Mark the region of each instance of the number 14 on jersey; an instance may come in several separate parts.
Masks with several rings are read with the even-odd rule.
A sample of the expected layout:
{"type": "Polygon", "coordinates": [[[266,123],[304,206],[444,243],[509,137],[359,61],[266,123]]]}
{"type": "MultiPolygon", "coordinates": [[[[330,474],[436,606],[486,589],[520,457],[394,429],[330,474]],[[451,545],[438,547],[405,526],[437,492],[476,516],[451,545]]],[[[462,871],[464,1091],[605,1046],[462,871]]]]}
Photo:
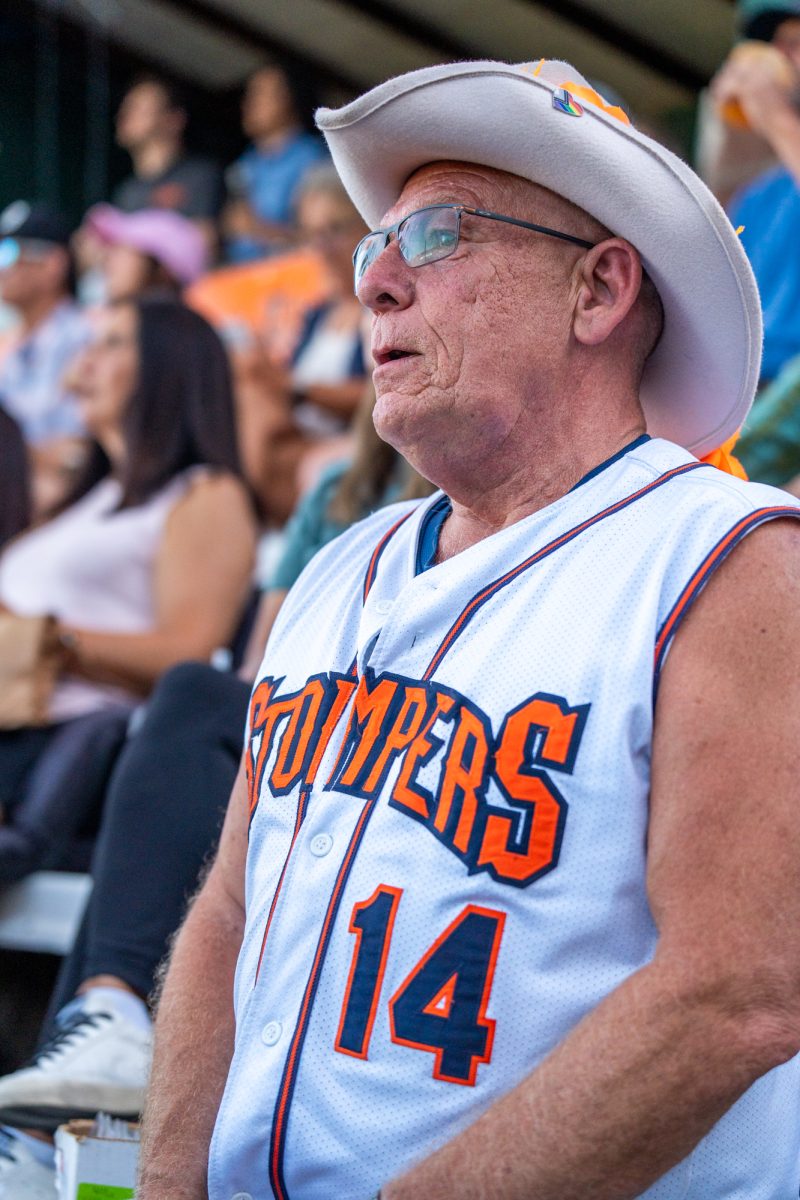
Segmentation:
{"type": "MultiPolygon", "coordinates": [[[[388,1001],[390,1036],[394,1043],[434,1054],[433,1077],[439,1080],[471,1086],[475,1083],[478,1065],[491,1060],[495,1021],[486,1016],[506,913],[470,904],[436,938],[388,1001]]],[[[356,939],[335,1045],[336,1051],[367,1060],[397,913],[403,890],[381,884],[369,898],[353,906],[349,929],[356,939]]]]}

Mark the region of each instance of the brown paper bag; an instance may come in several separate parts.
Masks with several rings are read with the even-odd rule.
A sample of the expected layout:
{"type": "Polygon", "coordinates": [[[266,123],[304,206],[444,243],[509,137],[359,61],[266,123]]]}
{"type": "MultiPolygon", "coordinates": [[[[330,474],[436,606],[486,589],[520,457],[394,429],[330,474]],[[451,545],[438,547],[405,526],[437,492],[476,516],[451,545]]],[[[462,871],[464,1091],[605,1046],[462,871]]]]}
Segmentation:
{"type": "Polygon", "coordinates": [[[47,616],[26,617],[0,610],[0,729],[6,730],[46,724],[48,720],[49,703],[62,656],[54,618],[47,616]]]}

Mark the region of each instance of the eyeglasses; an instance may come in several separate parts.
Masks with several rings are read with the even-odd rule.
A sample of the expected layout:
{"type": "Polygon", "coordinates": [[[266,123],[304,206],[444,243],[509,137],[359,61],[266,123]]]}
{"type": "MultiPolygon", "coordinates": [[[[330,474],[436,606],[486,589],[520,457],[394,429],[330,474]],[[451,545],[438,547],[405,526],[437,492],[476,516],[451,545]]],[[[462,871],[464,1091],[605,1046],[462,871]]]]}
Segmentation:
{"type": "Polygon", "coordinates": [[[0,270],[8,269],[20,260],[35,261],[41,261],[54,249],[54,243],[40,239],[5,237],[0,240],[0,270]]]}
{"type": "Polygon", "coordinates": [[[359,242],[353,256],[356,289],[369,267],[385,249],[393,234],[405,264],[416,268],[448,257],[454,253],[459,243],[462,216],[465,214],[498,221],[537,232],[591,249],[597,244],[554,229],[500,214],[456,204],[436,204],[416,210],[392,226],[369,233],[359,242]]]}

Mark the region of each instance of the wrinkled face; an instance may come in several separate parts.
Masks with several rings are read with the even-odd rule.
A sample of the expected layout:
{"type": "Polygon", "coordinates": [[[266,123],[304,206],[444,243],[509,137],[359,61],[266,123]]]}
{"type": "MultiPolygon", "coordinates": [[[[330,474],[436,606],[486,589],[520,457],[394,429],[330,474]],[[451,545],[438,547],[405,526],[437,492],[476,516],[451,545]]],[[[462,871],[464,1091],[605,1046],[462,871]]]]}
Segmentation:
{"type": "Polygon", "coordinates": [[[791,17],[779,23],[771,43],[789,58],[797,70],[800,71],[800,17],[791,17]]]}
{"type": "Polygon", "coordinates": [[[82,418],[91,434],[105,446],[110,437],[118,437],[137,380],[139,360],[137,318],[133,306],[121,304],[101,310],[96,317],[96,337],[76,361],[70,373],[69,384],[76,393],[82,418]]]}
{"type": "Polygon", "coordinates": [[[290,91],[283,72],[277,68],[264,68],[251,77],[247,84],[242,105],[242,125],[245,135],[255,140],[269,136],[292,124],[295,119],[290,91]]]}
{"type": "MultiPolygon", "coordinates": [[[[373,311],[372,345],[376,395],[375,424],[380,436],[401,451],[426,477],[445,486],[452,474],[513,470],[519,457],[528,454],[538,411],[564,390],[565,360],[570,348],[572,275],[582,251],[579,247],[513,226],[464,215],[458,249],[449,257],[414,269],[404,263],[394,240],[363,274],[358,290],[361,301],[373,311]]],[[[381,225],[389,225],[424,205],[455,202],[546,225],[590,240],[595,232],[585,216],[549,192],[503,172],[466,164],[434,163],[413,174],[381,225]]]]}
{"type": "Polygon", "coordinates": [[[353,270],[352,257],[356,244],[366,231],[362,220],[346,196],[321,190],[306,192],[300,199],[297,212],[298,226],[304,239],[323,259],[335,281],[343,291],[352,294],[352,282],[353,270]]]}

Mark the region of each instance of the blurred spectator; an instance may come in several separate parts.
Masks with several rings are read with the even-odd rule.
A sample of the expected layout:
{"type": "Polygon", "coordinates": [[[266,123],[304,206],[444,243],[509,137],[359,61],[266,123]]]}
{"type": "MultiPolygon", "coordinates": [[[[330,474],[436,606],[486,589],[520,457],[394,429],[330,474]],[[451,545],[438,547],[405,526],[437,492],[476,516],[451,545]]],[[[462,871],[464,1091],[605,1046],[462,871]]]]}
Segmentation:
{"type": "Polygon", "coordinates": [[[270,512],[288,513],[294,507],[298,491],[307,490],[324,464],[349,452],[349,441],[342,441],[365,388],[367,373],[363,349],[363,310],[353,293],[352,251],[366,229],[331,164],[312,168],[299,188],[298,200],[299,237],[316,251],[326,268],[328,300],[309,311],[287,367],[275,362],[262,347],[250,340],[234,351],[237,374],[237,401],[246,473],[270,512]],[[286,494],[275,495],[283,487],[286,494]]]}
{"type": "Polygon", "coordinates": [[[4,302],[16,311],[20,324],[5,338],[0,350],[0,396],[5,407],[18,421],[28,442],[35,445],[60,435],[81,433],[83,429],[74,397],[64,392],[61,382],[65,367],[89,338],[88,326],[72,297],[74,278],[69,245],[71,228],[63,217],[45,207],[17,200],[0,214],[0,288],[4,302]]]}
{"type": "Polygon", "coordinates": [[[340,433],[347,428],[363,393],[366,371],[362,336],[364,312],[353,291],[353,252],[356,244],[367,231],[363,221],[347,195],[334,167],[326,164],[312,169],[301,184],[298,196],[298,224],[301,238],[318,253],[326,269],[329,299],[310,311],[292,356],[290,382],[294,421],[302,431],[315,438],[340,433]]]}
{"type": "Polygon", "coordinates": [[[0,406],[0,549],[10,539],[22,531],[30,521],[30,489],[28,455],[18,423],[0,406]]]}
{"type": "Polygon", "coordinates": [[[758,396],[735,448],[735,452],[751,479],[783,488],[800,497],[800,355],[785,365],[777,379],[764,388],[758,396]]]}
{"type": "Polygon", "coordinates": [[[729,204],[729,214],[735,226],[743,225],[742,243],[751,261],[761,294],[765,328],[762,380],[775,380],[783,364],[800,352],[800,256],[797,249],[800,224],[800,0],[751,0],[741,6],[744,36],[752,40],[736,47],[711,84],[713,102],[728,122],[744,126],[773,152],[779,165],[759,175],[739,192],[729,204]]]}
{"type": "Polygon", "coordinates": [[[228,261],[242,262],[284,249],[294,241],[293,204],[297,187],[307,169],[327,156],[320,137],[305,130],[302,94],[299,81],[285,68],[273,62],[258,69],[248,80],[242,104],[242,127],[252,144],[226,173],[229,197],[223,216],[222,227],[228,261]]]}
{"type": "Polygon", "coordinates": [[[338,464],[315,493],[304,500],[288,531],[277,591],[268,592],[260,628],[253,633],[246,681],[199,664],[184,664],[169,672],[156,688],[139,731],[128,742],[114,771],[93,863],[94,888],[75,947],[64,962],[51,1005],[51,1014],[59,1013],[54,1028],[43,1032],[52,1039],[29,1067],[0,1080],[0,1120],[47,1130],[71,1116],[99,1108],[126,1116],[139,1113],[149,1066],[150,1022],[146,1001],[173,931],[178,927],[202,866],[215,847],[241,752],[241,738],[253,677],[263,657],[264,641],[283,596],[316,552],[354,521],[391,501],[426,496],[433,490],[393,449],[378,439],[371,418],[374,394],[367,395],[359,414],[356,454],[352,464],[338,464]]]}
{"type": "Polygon", "coordinates": [[[64,663],[49,701],[49,725],[0,733],[0,835],[0,880],[16,878],[44,863],[55,864],[85,812],[66,784],[86,783],[71,766],[75,755],[83,762],[86,722],[104,712],[118,712],[145,696],[164,669],[185,658],[205,658],[232,637],[250,588],[255,528],[248,493],[240,480],[229,375],[224,350],[216,334],[201,316],[171,301],[114,304],[98,316],[98,338],[83,354],[77,373],[82,416],[94,439],[93,451],[70,500],[52,518],[14,539],[0,557],[0,605],[19,615],[54,614],[64,663]]]}
{"type": "Polygon", "coordinates": [[[109,205],[96,205],[88,211],[84,224],[85,231],[100,242],[104,249],[101,262],[104,299],[112,301],[139,296],[170,295],[176,298],[184,288],[195,282],[207,270],[209,263],[207,241],[193,222],[177,213],[156,209],[143,209],[133,213],[125,213],[109,205]]]}
{"type": "Polygon", "coordinates": [[[186,103],[181,92],[174,84],[154,75],[141,76],[132,84],[121,103],[116,120],[116,141],[131,155],[133,173],[116,188],[112,197],[113,204],[128,213],[145,208],[166,208],[211,225],[221,210],[224,194],[223,176],[218,165],[209,159],[187,154],[183,141],[188,118],[186,103]]]}
{"type": "Polygon", "coordinates": [[[0,291],[3,300],[19,317],[18,325],[6,334],[0,345],[0,403],[18,423],[30,450],[33,476],[32,483],[36,511],[41,511],[61,496],[84,459],[84,428],[74,396],[65,385],[65,370],[89,338],[89,326],[73,298],[74,267],[70,249],[70,228],[64,217],[44,206],[17,201],[0,213],[0,291]]]}
{"type": "Polygon", "coordinates": [[[240,673],[245,680],[255,680],[273,624],[288,592],[318,550],[365,516],[388,503],[427,496],[434,490],[393,448],[379,438],[373,424],[374,390],[371,385],[365,391],[354,423],[352,459],[329,464],[314,487],[303,498],[288,523],[281,557],[262,596],[240,673]]]}

